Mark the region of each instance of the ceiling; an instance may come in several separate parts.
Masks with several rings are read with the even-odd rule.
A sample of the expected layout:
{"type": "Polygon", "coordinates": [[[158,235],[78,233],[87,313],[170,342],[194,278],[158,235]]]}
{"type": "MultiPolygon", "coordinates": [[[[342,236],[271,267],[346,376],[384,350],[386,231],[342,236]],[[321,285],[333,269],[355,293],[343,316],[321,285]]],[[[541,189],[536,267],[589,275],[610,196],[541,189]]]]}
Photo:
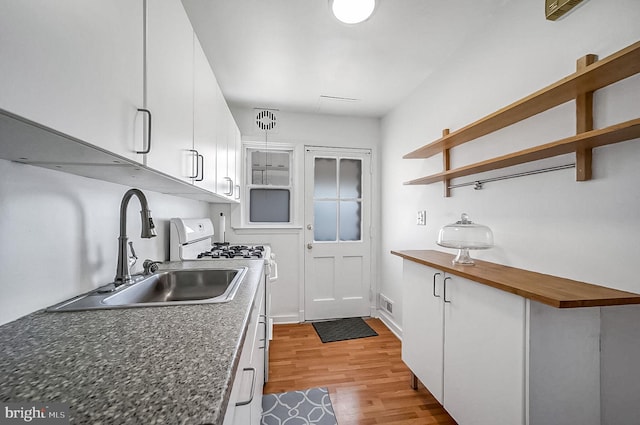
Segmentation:
{"type": "Polygon", "coordinates": [[[328,0],[182,0],[227,101],[233,106],[247,108],[271,108],[286,111],[377,117],[384,115],[406,97],[431,73],[445,62],[465,40],[481,29],[495,11],[510,0],[471,0],[449,1],[421,0],[379,0],[371,18],[363,23],[352,25],[342,24],[333,17],[328,0]]]}

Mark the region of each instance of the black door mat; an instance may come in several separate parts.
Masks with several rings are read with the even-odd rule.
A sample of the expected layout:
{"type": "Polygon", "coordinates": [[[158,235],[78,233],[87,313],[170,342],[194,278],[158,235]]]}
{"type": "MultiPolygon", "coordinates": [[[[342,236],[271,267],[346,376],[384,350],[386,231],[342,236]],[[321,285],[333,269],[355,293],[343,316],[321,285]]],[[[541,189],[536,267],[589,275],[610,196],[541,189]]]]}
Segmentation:
{"type": "Polygon", "coordinates": [[[323,343],[370,337],[379,335],[361,318],[348,318],[329,321],[316,322],[312,323],[318,335],[323,343]]]}

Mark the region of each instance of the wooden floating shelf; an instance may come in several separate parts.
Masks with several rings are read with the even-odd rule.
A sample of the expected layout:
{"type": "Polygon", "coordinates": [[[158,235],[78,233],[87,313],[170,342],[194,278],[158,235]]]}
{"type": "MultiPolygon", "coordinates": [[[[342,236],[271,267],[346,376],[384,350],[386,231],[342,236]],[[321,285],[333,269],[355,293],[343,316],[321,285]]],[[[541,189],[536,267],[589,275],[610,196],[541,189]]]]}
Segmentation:
{"type": "Polygon", "coordinates": [[[640,118],[603,128],[590,131],[546,144],[527,149],[488,160],[476,163],[413,180],[403,183],[407,185],[425,185],[474,174],[503,168],[574,152],[578,149],[593,148],[621,142],[633,139],[640,138],[640,118]]]}
{"type": "Polygon", "coordinates": [[[571,100],[575,99],[580,95],[594,91],[629,77],[640,72],[640,42],[637,42],[602,60],[595,62],[559,81],[456,131],[452,132],[433,142],[404,155],[404,159],[417,158],[428,158],[451,148],[465,143],[513,124],[571,100]]]}

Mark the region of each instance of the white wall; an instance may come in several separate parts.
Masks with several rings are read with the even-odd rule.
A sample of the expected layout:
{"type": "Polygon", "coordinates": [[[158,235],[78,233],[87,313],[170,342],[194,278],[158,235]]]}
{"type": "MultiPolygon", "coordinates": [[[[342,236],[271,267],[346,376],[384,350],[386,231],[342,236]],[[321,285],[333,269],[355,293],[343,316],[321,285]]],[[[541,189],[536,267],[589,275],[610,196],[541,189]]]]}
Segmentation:
{"type": "MultiPolygon", "coordinates": [[[[640,242],[640,221],[635,217],[640,205],[640,191],[635,187],[640,178],[640,145],[637,140],[595,149],[593,163],[594,180],[575,183],[574,170],[569,170],[487,184],[483,190],[475,191],[471,188],[453,189],[451,198],[443,198],[443,185],[403,186],[402,182],[441,171],[441,156],[416,160],[403,160],[402,155],[440,137],[442,128],[457,129],[575,71],[575,60],[589,52],[604,57],[640,39],[640,3],[634,0],[619,0],[614,3],[589,1],[559,22],[546,21],[537,2],[510,1],[484,31],[470,38],[464,48],[454,53],[446,66],[422,84],[413,95],[382,120],[382,219],[383,227],[382,250],[383,271],[382,290],[399,300],[401,260],[388,254],[389,249],[441,249],[435,243],[439,228],[456,220],[462,212],[468,212],[472,220],[491,226],[494,232],[496,248],[474,253],[476,257],[500,263],[640,293],[640,284],[633,268],[640,242]],[[427,227],[415,226],[415,214],[420,209],[427,209],[427,227]]],[[[575,134],[574,108],[571,102],[504,130],[451,150],[453,167],[575,134]]],[[[640,76],[636,76],[596,93],[595,124],[599,127],[639,116],[640,76]]],[[[550,164],[573,162],[570,156],[515,168],[533,169],[550,164]]],[[[496,176],[511,173],[512,168],[489,173],[496,176]]],[[[475,180],[476,175],[458,181],[475,180]]]]}
{"type": "MultiPolygon", "coordinates": [[[[0,324],[6,323],[31,312],[54,304],[112,281],[115,275],[118,245],[120,202],[128,187],[76,176],[46,169],[0,160],[0,324]]],[[[209,209],[206,203],[145,191],[159,236],[152,239],[140,239],[140,205],[137,198],[131,198],[127,215],[129,241],[133,241],[139,259],[133,271],[141,271],[143,259],[165,260],[169,255],[169,218],[174,217],[200,217],[208,215],[209,209]]]]}
{"type": "MultiPolygon", "coordinates": [[[[272,313],[276,322],[296,322],[304,319],[303,312],[304,268],[304,236],[301,229],[262,230],[256,229],[233,229],[232,226],[238,226],[239,222],[231,223],[227,220],[227,240],[234,242],[261,243],[269,243],[277,257],[279,272],[279,279],[272,289],[272,313]]],[[[374,161],[377,161],[380,136],[378,119],[345,117],[315,114],[290,113],[279,111],[277,115],[278,119],[277,130],[269,134],[268,141],[276,143],[290,143],[299,146],[310,145],[336,147],[369,148],[373,150],[374,161]]],[[[255,127],[255,110],[232,107],[232,112],[243,136],[243,141],[264,141],[264,133],[255,127]]],[[[211,212],[215,224],[221,211],[228,217],[237,217],[239,207],[219,204],[211,204],[211,212]]],[[[300,157],[298,171],[298,180],[301,185],[304,181],[304,158],[300,157]]],[[[379,196],[378,181],[374,176],[374,206],[379,196]]],[[[302,195],[298,200],[300,213],[304,214],[302,195]]],[[[378,215],[374,208],[374,227],[378,227],[378,215]]],[[[375,280],[371,283],[374,288],[376,284],[375,280]]],[[[299,224],[305,223],[300,219],[299,224]]],[[[299,153],[303,155],[302,148],[299,153]]]]}
{"type": "MultiPolygon", "coordinates": [[[[388,254],[391,249],[434,249],[449,251],[435,244],[439,227],[455,221],[463,211],[473,220],[490,226],[494,232],[496,247],[490,250],[472,253],[476,257],[503,264],[640,293],[640,285],[635,268],[640,247],[640,191],[637,187],[640,177],[640,144],[637,140],[595,149],[593,156],[593,181],[577,183],[573,169],[487,184],[483,190],[475,191],[471,188],[453,189],[451,198],[443,198],[443,185],[403,186],[402,182],[441,171],[441,156],[416,160],[403,160],[402,155],[439,138],[444,127],[455,130],[574,72],[576,60],[588,53],[598,54],[602,58],[640,40],[640,3],[636,0],[617,0],[612,2],[586,1],[572,13],[557,22],[545,21],[542,1],[509,1],[493,18],[483,30],[471,36],[460,50],[453,52],[444,67],[432,75],[408,98],[382,120],[382,194],[381,291],[398,302],[401,298],[401,259],[388,254]],[[415,225],[416,211],[427,210],[427,227],[415,225]]],[[[452,150],[452,167],[460,166],[575,134],[575,107],[572,102],[452,150]]],[[[640,76],[637,75],[596,93],[594,110],[596,128],[640,117],[640,76]]],[[[460,182],[574,161],[573,154],[568,156],[456,180],[460,182]]],[[[640,321],[639,308],[626,311],[621,326],[628,326],[631,333],[640,321]]],[[[639,405],[638,372],[634,370],[635,387],[624,387],[621,391],[632,393],[639,405]]],[[[606,414],[613,389],[605,384],[603,410],[606,414]]],[[[640,356],[640,342],[635,339],[632,356],[640,356]]],[[[401,305],[396,305],[396,320],[401,316],[401,305]]],[[[602,361],[609,367],[615,367],[605,356],[602,361]]]]}

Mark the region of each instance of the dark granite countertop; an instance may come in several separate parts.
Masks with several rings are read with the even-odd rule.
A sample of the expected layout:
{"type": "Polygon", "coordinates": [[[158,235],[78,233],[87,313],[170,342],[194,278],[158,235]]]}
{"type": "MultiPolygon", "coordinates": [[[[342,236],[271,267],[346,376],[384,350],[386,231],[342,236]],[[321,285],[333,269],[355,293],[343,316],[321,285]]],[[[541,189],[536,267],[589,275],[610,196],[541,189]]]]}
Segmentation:
{"type": "Polygon", "coordinates": [[[228,303],[83,311],[79,312],[36,312],[0,327],[0,402],[55,402],[69,404],[71,424],[222,424],[257,286],[263,277],[263,260],[216,260],[163,264],[161,268],[210,268],[248,266],[247,273],[233,300],[228,303]]]}

